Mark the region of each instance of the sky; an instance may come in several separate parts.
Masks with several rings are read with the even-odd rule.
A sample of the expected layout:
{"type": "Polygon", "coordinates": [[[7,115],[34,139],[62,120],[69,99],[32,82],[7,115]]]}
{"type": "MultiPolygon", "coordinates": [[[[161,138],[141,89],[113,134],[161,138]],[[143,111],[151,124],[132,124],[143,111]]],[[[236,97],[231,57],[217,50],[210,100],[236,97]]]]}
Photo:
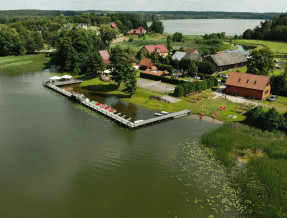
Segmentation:
{"type": "Polygon", "coordinates": [[[131,11],[221,11],[244,12],[287,12],[287,0],[0,0],[0,10],[29,9],[56,10],[98,10],[131,11]]]}

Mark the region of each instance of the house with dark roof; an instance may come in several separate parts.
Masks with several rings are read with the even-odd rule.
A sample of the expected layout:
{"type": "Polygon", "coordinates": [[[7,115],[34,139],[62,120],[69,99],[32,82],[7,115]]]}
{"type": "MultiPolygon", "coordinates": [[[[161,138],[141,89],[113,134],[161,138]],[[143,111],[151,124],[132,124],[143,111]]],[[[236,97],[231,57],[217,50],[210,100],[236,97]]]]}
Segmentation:
{"type": "Polygon", "coordinates": [[[151,53],[155,52],[164,57],[166,57],[169,53],[169,51],[164,44],[160,44],[158,45],[148,45],[144,46],[141,50],[141,53],[144,55],[149,54],[153,54],[151,53]]]}
{"type": "Polygon", "coordinates": [[[181,61],[183,59],[189,59],[195,61],[202,62],[203,60],[203,58],[201,54],[199,53],[185,52],[179,51],[177,51],[173,54],[172,59],[175,60],[181,61]]]}
{"type": "Polygon", "coordinates": [[[217,72],[225,71],[228,70],[236,68],[243,67],[247,65],[247,58],[240,52],[233,52],[229,53],[221,53],[207,56],[205,60],[209,61],[215,64],[216,67],[217,65],[217,72]]]}
{"type": "Polygon", "coordinates": [[[109,65],[111,63],[110,60],[110,56],[107,50],[102,50],[100,51],[99,52],[100,56],[102,57],[103,61],[104,64],[109,65]]]}
{"type": "Polygon", "coordinates": [[[145,70],[151,68],[153,65],[154,67],[154,64],[152,60],[153,59],[146,58],[142,58],[139,64],[140,68],[140,69],[145,70]]]}
{"type": "Polygon", "coordinates": [[[245,73],[231,72],[225,84],[226,86],[226,93],[232,94],[235,95],[240,95],[258,99],[264,99],[270,95],[271,93],[271,84],[270,77],[267,76],[250,74],[245,73]]]}

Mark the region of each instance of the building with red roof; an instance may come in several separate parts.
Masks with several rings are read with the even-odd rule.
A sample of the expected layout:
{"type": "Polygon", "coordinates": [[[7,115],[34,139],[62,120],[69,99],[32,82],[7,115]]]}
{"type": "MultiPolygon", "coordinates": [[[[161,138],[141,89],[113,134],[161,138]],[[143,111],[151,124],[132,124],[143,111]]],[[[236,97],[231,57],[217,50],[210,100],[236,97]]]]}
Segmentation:
{"type": "Polygon", "coordinates": [[[116,23],[112,22],[110,22],[110,26],[115,29],[118,28],[116,23]]]}
{"type": "Polygon", "coordinates": [[[161,56],[166,57],[169,53],[169,51],[164,44],[161,44],[157,45],[148,45],[144,46],[141,50],[142,54],[146,55],[147,54],[153,54],[151,53],[155,52],[161,55],[161,56]]]}
{"type": "Polygon", "coordinates": [[[140,27],[136,29],[132,29],[129,33],[128,31],[127,35],[133,35],[138,36],[144,34],[146,34],[147,31],[142,27],[140,27]]]}
{"type": "Polygon", "coordinates": [[[99,53],[103,60],[104,64],[108,64],[107,65],[111,63],[110,60],[110,56],[107,50],[102,50],[100,51],[99,52],[99,53]]]}
{"type": "Polygon", "coordinates": [[[237,95],[241,95],[253,98],[260,99],[264,99],[270,95],[271,93],[271,84],[270,77],[267,76],[250,74],[245,73],[231,72],[225,84],[226,86],[226,93],[237,95]]]}
{"type": "Polygon", "coordinates": [[[146,58],[142,58],[139,64],[141,69],[145,70],[151,68],[153,65],[154,67],[154,64],[152,60],[153,59],[146,58]]]}

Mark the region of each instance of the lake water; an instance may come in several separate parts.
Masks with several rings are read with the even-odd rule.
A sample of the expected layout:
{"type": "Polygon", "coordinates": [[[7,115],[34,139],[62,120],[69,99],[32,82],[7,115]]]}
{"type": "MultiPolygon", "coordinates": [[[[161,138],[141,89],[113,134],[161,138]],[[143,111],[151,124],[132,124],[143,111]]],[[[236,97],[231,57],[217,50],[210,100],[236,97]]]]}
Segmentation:
{"type": "Polygon", "coordinates": [[[236,35],[234,34],[241,35],[248,28],[252,29],[259,25],[262,20],[255,20],[235,19],[182,19],[178,20],[162,20],[165,28],[164,32],[171,33],[180,32],[186,35],[201,35],[215,33],[224,32],[228,35],[236,35]]]}
{"type": "MultiPolygon", "coordinates": [[[[47,81],[50,75],[49,71],[35,73],[15,75],[0,74],[0,175],[0,205],[1,217],[101,217],[207,217],[212,214],[218,214],[224,217],[229,217],[235,214],[234,209],[227,210],[221,199],[228,199],[231,195],[224,196],[221,191],[226,189],[226,179],[223,171],[206,153],[201,151],[198,146],[191,146],[181,142],[197,139],[200,135],[222,125],[215,121],[200,121],[197,116],[188,116],[132,131],[128,131],[95,113],[42,86],[42,81],[47,81]],[[205,201],[209,196],[213,203],[205,201]],[[211,194],[218,197],[211,198],[211,194]]],[[[143,116],[152,116],[153,112],[139,107],[121,102],[125,106],[120,107],[118,98],[102,99],[108,104],[115,104],[119,111],[127,111],[136,118],[143,116]]]]}

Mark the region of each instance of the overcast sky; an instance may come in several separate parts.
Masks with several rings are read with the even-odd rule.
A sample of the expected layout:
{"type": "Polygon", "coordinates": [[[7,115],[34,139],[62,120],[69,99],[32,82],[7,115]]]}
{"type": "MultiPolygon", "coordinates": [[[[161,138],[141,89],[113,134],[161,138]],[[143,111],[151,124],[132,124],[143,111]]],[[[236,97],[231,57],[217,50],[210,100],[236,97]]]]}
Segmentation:
{"type": "Polygon", "coordinates": [[[187,11],[218,11],[251,12],[287,12],[287,0],[0,0],[0,10],[23,9],[36,9],[59,10],[120,10],[125,11],[129,10],[136,11],[142,10],[155,11],[169,10],[176,11],[180,10],[187,11]]]}

